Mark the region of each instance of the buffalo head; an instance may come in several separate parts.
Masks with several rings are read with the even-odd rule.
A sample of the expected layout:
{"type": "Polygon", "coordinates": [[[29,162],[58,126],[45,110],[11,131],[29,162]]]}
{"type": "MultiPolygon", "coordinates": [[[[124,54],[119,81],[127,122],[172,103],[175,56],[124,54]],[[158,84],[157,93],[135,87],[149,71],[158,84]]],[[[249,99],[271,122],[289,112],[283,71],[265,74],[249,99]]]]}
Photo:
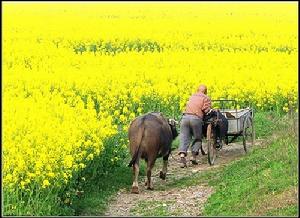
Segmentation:
{"type": "Polygon", "coordinates": [[[178,131],[177,133],[176,125],[179,123],[174,119],[168,119],[168,124],[170,125],[173,137],[174,140],[178,135],[178,131]]]}

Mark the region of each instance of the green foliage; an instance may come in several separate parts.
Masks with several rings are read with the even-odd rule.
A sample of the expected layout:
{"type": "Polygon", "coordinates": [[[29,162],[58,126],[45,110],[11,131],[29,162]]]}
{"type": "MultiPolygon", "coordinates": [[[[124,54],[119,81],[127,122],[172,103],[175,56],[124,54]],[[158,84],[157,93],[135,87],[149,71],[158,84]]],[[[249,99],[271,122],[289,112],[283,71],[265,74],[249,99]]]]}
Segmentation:
{"type": "Polygon", "coordinates": [[[133,51],[140,52],[161,52],[163,51],[163,47],[158,42],[151,40],[143,40],[137,39],[120,41],[116,39],[117,40],[111,41],[106,41],[100,40],[97,42],[80,42],[76,43],[76,42],[72,44],[73,49],[76,54],[81,54],[85,52],[93,52],[96,56],[96,54],[111,55],[115,55],[122,52],[129,52],[133,51]]]}
{"type": "Polygon", "coordinates": [[[254,121],[256,136],[256,138],[260,138],[268,136],[272,136],[271,135],[274,131],[274,130],[278,129],[279,121],[280,116],[277,116],[275,112],[262,112],[264,111],[255,113],[254,117],[254,121]]]}
{"type": "Polygon", "coordinates": [[[112,172],[98,177],[98,181],[95,179],[87,184],[85,188],[85,192],[83,196],[79,198],[74,201],[74,208],[76,208],[76,212],[75,215],[104,215],[104,213],[110,198],[113,195],[121,188],[126,188],[129,190],[130,186],[131,188],[132,176],[131,168],[124,165],[122,165],[114,169],[112,172]]]}
{"type": "Polygon", "coordinates": [[[166,117],[171,118],[178,120],[181,118],[180,103],[179,104],[180,101],[178,96],[172,96],[167,99],[163,99],[159,96],[154,94],[151,96],[143,96],[141,100],[144,104],[143,108],[145,112],[162,112],[166,117]]]}
{"type": "MultiPolygon", "coordinates": [[[[37,187],[33,184],[30,190],[15,189],[18,191],[16,192],[13,190],[11,191],[5,188],[3,192],[3,199],[4,197],[3,204],[4,205],[2,213],[6,216],[15,216],[26,215],[30,216],[34,214],[34,215],[39,216],[44,216],[67,215],[74,214],[75,210],[69,206],[69,202],[66,204],[62,198],[58,197],[63,190],[55,189],[54,188],[50,189],[41,189],[37,187]]],[[[64,193],[70,193],[69,191],[64,193]]]]}
{"type": "Polygon", "coordinates": [[[209,198],[204,211],[204,215],[213,216],[217,215],[228,216],[226,215],[235,216],[250,215],[254,213],[259,209],[260,203],[269,196],[278,193],[280,193],[291,187],[298,186],[297,151],[296,139],[283,137],[279,140],[274,142],[267,147],[254,149],[251,154],[225,167],[223,171],[215,175],[216,177],[209,179],[208,184],[216,187],[216,192],[209,198]]]}
{"type": "MultiPolygon", "coordinates": [[[[257,45],[248,47],[237,47],[230,45],[226,45],[225,47],[223,43],[217,43],[213,44],[209,43],[195,43],[192,47],[177,43],[175,44],[170,44],[162,43],[148,39],[143,39],[135,38],[137,39],[125,40],[121,40],[117,39],[106,41],[102,39],[95,41],[88,41],[72,42],[71,44],[73,51],[77,54],[81,54],[85,52],[93,52],[96,56],[96,54],[107,55],[115,55],[120,53],[129,52],[162,52],[165,50],[179,50],[186,51],[190,50],[195,51],[209,51],[207,50],[218,52],[239,52],[244,51],[261,53],[259,52],[274,52],[290,54],[296,51],[296,48],[289,46],[282,46],[269,48],[257,45]]],[[[62,38],[59,42],[53,41],[53,42],[58,49],[59,44],[63,42],[62,38]]]]}

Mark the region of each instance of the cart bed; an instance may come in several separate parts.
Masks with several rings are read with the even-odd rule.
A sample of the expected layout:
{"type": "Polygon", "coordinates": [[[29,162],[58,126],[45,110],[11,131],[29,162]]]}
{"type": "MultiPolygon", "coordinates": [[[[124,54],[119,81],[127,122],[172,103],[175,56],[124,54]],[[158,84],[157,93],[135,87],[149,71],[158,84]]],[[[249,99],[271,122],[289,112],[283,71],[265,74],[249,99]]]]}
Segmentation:
{"type": "Polygon", "coordinates": [[[243,130],[244,121],[247,116],[252,116],[252,110],[249,108],[245,108],[247,109],[240,109],[236,110],[224,109],[219,111],[227,118],[228,122],[228,130],[227,135],[240,135],[243,130]]]}

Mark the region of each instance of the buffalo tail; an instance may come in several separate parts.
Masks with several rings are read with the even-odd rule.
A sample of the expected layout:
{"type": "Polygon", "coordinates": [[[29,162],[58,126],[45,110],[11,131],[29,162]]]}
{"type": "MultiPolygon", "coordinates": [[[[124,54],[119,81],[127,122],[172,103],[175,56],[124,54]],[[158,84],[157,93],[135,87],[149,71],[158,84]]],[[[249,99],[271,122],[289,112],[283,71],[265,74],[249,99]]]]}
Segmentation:
{"type": "Polygon", "coordinates": [[[143,124],[144,122],[144,117],[143,117],[139,126],[138,131],[137,141],[136,141],[138,146],[129,164],[128,163],[128,167],[130,167],[134,165],[137,160],[139,153],[141,142],[144,135],[144,130],[145,128],[143,124]]]}

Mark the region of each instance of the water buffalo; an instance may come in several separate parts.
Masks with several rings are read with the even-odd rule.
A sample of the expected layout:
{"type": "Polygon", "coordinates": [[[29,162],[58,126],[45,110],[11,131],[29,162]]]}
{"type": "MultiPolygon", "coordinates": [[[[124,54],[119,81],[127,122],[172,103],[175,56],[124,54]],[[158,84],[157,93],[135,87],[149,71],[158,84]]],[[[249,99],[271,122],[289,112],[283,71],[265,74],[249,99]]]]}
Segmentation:
{"type": "Polygon", "coordinates": [[[168,119],[164,117],[161,113],[152,112],[138,117],[133,120],[130,125],[128,134],[129,140],[129,145],[130,151],[132,158],[128,166],[133,168],[133,173],[134,175],[132,189],[132,193],[139,193],[138,182],[139,166],[139,162],[140,158],[145,160],[147,164],[147,179],[145,184],[147,187],[147,189],[153,190],[153,185],[151,181],[151,172],[157,157],[163,157],[163,168],[160,172],[160,178],[165,179],[167,170],[168,158],[171,151],[171,143],[178,135],[176,128],[177,122],[173,119],[168,119]]]}

